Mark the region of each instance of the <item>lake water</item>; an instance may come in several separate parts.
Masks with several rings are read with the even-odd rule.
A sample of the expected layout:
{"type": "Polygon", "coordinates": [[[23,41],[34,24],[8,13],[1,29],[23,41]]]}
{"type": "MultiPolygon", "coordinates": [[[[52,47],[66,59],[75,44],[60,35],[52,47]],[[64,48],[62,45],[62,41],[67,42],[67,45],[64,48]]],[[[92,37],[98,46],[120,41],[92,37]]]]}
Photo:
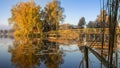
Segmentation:
{"type": "MultiPolygon", "coordinates": [[[[86,63],[88,63],[88,68],[105,68],[103,61],[102,62],[90,51],[88,51],[88,60],[86,61],[85,51],[79,47],[81,47],[82,46],[77,43],[65,44],[66,41],[64,41],[64,44],[59,42],[60,43],[53,41],[55,42],[51,42],[49,41],[36,38],[35,39],[29,38],[17,38],[13,39],[9,38],[0,38],[0,68],[86,68],[86,63]]],[[[113,59],[113,64],[118,68],[120,68],[120,44],[119,46],[118,44],[117,49],[114,50],[113,59]]],[[[96,47],[94,48],[93,46],[93,50],[94,50],[106,59],[107,59],[108,50],[105,48],[106,49],[101,49],[96,47]]]]}

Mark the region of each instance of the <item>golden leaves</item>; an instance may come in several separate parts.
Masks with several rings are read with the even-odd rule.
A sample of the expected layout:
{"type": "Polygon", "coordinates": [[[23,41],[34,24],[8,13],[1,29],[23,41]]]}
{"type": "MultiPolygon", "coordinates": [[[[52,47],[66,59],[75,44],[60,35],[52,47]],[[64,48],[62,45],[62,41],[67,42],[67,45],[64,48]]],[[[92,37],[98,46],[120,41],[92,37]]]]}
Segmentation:
{"type": "MultiPolygon", "coordinates": [[[[63,17],[62,11],[63,13],[63,11],[59,4],[59,2],[55,0],[51,1],[53,2],[48,3],[42,11],[40,10],[41,8],[38,4],[38,6],[34,4],[36,3],[32,2],[22,2],[15,5],[11,10],[11,14],[12,14],[11,18],[9,18],[9,22],[13,24],[14,24],[15,30],[22,31],[23,33],[21,34],[26,34],[33,33],[37,31],[42,32],[42,29],[45,28],[46,24],[45,26],[41,25],[46,23],[50,25],[48,26],[51,27],[50,30],[56,30],[57,26],[58,28],[59,22],[60,21],[62,21],[63,17]]],[[[18,32],[16,33],[20,33],[22,32],[18,32]]]]}
{"type": "MultiPolygon", "coordinates": [[[[9,20],[14,24],[19,25],[18,29],[19,27],[20,29],[21,27],[22,31],[23,29],[25,34],[31,32],[33,28],[36,24],[37,23],[41,24],[40,23],[40,18],[39,20],[40,16],[40,12],[39,14],[40,10],[40,6],[36,6],[34,2],[23,2],[19,3],[11,9],[12,16],[11,17],[9,20]]],[[[17,30],[17,27],[16,28],[17,30]]]]}
{"type": "Polygon", "coordinates": [[[56,0],[53,0],[52,2],[46,5],[45,10],[47,13],[48,20],[50,23],[50,25],[55,25],[55,27],[58,27],[59,21],[63,20],[62,19],[63,14],[61,13],[63,12],[60,6],[56,0]]]}

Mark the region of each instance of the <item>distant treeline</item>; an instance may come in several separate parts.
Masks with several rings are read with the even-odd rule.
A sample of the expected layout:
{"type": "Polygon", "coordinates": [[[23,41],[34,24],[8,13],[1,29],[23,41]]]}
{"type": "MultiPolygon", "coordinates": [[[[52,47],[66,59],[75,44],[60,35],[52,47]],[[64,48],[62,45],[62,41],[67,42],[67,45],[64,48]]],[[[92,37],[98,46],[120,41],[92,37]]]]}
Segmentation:
{"type": "Polygon", "coordinates": [[[89,21],[87,24],[85,19],[85,17],[81,17],[78,23],[78,25],[73,25],[68,23],[67,24],[61,24],[61,25],[59,25],[60,28],[59,29],[81,29],[86,27],[86,28],[103,28],[104,27],[104,28],[109,28],[109,15],[106,12],[105,10],[101,10],[100,13],[97,17],[95,21],[89,21]],[[104,16],[103,16],[104,15],[104,16]],[[103,18],[104,17],[104,18],[103,18]]]}
{"type": "Polygon", "coordinates": [[[9,33],[13,33],[15,31],[12,29],[8,29],[10,30],[0,30],[0,35],[3,34],[9,33]]]}

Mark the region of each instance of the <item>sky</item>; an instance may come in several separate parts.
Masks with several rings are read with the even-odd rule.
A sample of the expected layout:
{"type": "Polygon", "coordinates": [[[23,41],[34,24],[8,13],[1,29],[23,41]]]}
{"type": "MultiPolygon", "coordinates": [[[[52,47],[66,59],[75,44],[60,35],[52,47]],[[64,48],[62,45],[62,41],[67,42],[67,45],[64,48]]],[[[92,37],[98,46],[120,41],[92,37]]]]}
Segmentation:
{"type": "MultiPolygon", "coordinates": [[[[79,21],[79,20],[81,17],[85,17],[86,22],[93,21],[95,20],[100,11],[100,1],[98,0],[59,0],[61,3],[61,7],[65,8],[64,9],[64,15],[67,17],[65,18],[63,23],[69,23],[75,25],[77,25],[79,21]]],[[[8,18],[11,17],[11,8],[16,4],[21,1],[29,1],[27,0],[0,0],[0,25],[8,25],[8,18]]],[[[35,2],[36,4],[41,6],[42,7],[43,7],[52,0],[35,0],[35,2]]]]}

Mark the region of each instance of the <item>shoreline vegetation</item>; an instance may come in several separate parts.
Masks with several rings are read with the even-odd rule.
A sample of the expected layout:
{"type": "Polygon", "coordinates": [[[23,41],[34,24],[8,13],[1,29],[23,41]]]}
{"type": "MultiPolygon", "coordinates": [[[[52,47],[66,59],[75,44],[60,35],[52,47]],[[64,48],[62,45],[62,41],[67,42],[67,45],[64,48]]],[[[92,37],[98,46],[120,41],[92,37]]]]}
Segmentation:
{"type": "MultiPolygon", "coordinates": [[[[88,24],[86,24],[85,17],[81,17],[78,23],[78,25],[64,24],[62,24],[60,23],[64,21],[65,15],[62,13],[64,12],[64,8],[60,6],[60,1],[54,0],[53,0],[47,4],[46,5],[43,9],[40,5],[36,5],[34,1],[22,2],[20,2],[15,5],[11,8],[11,17],[8,19],[9,23],[9,24],[13,25],[14,36],[24,36],[33,38],[37,37],[38,38],[45,38],[56,39],[75,40],[82,40],[86,37],[88,38],[87,40],[91,39],[92,41],[98,37],[99,37],[97,41],[101,41],[101,39],[100,39],[102,35],[100,35],[102,31],[101,31],[103,27],[102,25],[104,24],[105,33],[109,33],[109,16],[106,11],[107,10],[101,10],[99,15],[97,17],[95,21],[89,21],[88,24]],[[105,17],[105,21],[104,23],[102,22],[103,18],[103,16],[105,17]],[[89,35],[90,33],[90,37],[87,37],[87,31],[89,35]],[[91,33],[88,32],[93,32],[93,34],[91,33]]],[[[105,38],[107,39],[107,34],[105,38]]],[[[118,26],[116,27],[120,28],[118,26]]],[[[118,30],[119,33],[119,28],[118,30]]]]}
{"type": "Polygon", "coordinates": [[[43,35],[43,33],[48,32],[52,30],[58,30],[59,26],[59,24],[62,20],[63,22],[64,17],[63,13],[64,9],[60,6],[60,2],[56,0],[53,0],[53,1],[49,3],[42,9],[40,5],[36,5],[34,1],[22,2],[18,3],[12,7],[11,12],[11,16],[8,20],[10,25],[11,23],[13,26],[14,32],[14,36],[33,36],[42,37],[43,35]]]}

